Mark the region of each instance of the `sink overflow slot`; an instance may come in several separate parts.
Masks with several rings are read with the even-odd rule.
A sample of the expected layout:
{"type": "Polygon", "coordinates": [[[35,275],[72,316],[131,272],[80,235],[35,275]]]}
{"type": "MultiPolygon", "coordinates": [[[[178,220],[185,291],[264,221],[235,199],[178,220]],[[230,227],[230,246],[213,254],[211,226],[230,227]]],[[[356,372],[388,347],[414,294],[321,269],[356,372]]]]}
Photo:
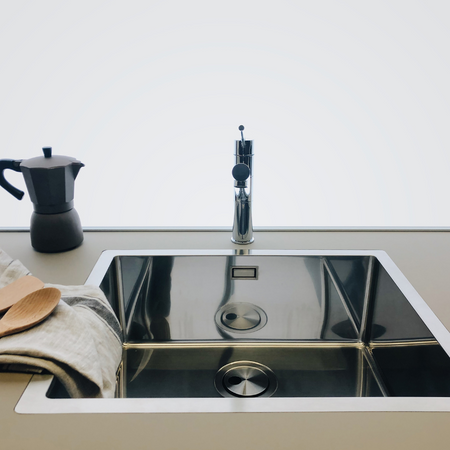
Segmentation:
{"type": "Polygon", "coordinates": [[[258,266],[234,266],[232,267],[231,268],[231,279],[236,280],[257,280],[258,278],[258,266]]]}

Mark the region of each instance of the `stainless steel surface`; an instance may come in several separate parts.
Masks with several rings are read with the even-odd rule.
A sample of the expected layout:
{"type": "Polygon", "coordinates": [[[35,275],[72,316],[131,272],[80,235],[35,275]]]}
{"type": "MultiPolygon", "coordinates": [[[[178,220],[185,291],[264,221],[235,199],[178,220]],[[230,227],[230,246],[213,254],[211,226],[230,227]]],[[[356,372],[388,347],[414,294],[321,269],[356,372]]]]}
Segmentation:
{"type": "Polygon", "coordinates": [[[234,185],[234,196],[235,200],[234,209],[234,216],[231,241],[237,244],[251,244],[254,240],[253,232],[252,209],[252,197],[253,191],[252,187],[253,173],[253,141],[245,140],[235,142],[236,149],[235,152],[235,167],[243,163],[249,170],[249,177],[245,180],[239,181],[235,178],[234,185]]]}
{"type": "Polygon", "coordinates": [[[260,255],[254,253],[245,255],[130,255],[116,257],[100,284],[123,321],[126,342],[152,342],[230,339],[324,341],[363,341],[433,339],[432,335],[380,263],[368,255],[351,256],[339,255],[260,255]],[[258,280],[237,279],[232,277],[230,267],[259,267],[258,280]],[[245,336],[235,333],[240,330],[254,330],[245,336]],[[227,329],[225,333],[218,323],[225,325],[227,329]],[[261,322],[265,323],[263,327],[256,326],[261,322]]]}
{"type": "MultiPolygon", "coordinates": [[[[295,256],[255,256],[251,255],[221,256],[160,256],[152,257],[121,257],[121,266],[128,272],[125,278],[136,280],[136,288],[124,297],[125,317],[123,329],[127,331],[126,340],[132,342],[238,339],[243,337],[229,329],[225,335],[215,320],[211,320],[224,305],[251,304],[265,312],[268,318],[266,326],[255,328],[249,339],[267,339],[333,340],[343,338],[332,330],[334,325],[348,321],[347,313],[335,287],[325,279],[328,295],[326,302],[321,297],[322,271],[323,258],[295,256]],[[231,279],[229,267],[237,266],[259,266],[259,277],[257,281],[231,279]],[[142,267],[150,267],[147,272],[142,272],[142,267]]],[[[111,272],[106,281],[117,275],[111,272]]],[[[356,340],[356,334],[345,338],[356,340]]],[[[113,302],[119,301],[112,297],[113,302]]]]}
{"type": "MultiPolygon", "coordinates": [[[[109,403],[110,411],[206,412],[223,411],[385,411],[450,410],[450,337],[447,331],[385,253],[378,251],[247,251],[243,256],[239,250],[193,251],[161,251],[108,251],[103,254],[87,283],[100,285],[121,319],[125,339],[123,364],[119,379],[118,395],[123,396],[118,403],[109,403]],[[245,365],[243,361],[264,365],[272,371],[279,385],[270,399],[235,398],[224,400],[214,387],[216,373],[229,364],[245,365]],[[257,280],[232,279],[231,267],[259,267],[257,280]],[[264,313],[267,321],[261,329],[257,323],[264,313]],[[251,309],[241,313],[240,307],[250,305],[251,309]],[[183,401],[196,398],[195,403],[183,401]]],[[[86,400],[65,400],[58,384],[48,379],[34,377],[17,407],[18,412],[58,412],[105,411],[103,400],[95,404],[86,400]]],[[[230,395],[238,394],[238,377],[231,372],[223,387],[230,395]]]]}

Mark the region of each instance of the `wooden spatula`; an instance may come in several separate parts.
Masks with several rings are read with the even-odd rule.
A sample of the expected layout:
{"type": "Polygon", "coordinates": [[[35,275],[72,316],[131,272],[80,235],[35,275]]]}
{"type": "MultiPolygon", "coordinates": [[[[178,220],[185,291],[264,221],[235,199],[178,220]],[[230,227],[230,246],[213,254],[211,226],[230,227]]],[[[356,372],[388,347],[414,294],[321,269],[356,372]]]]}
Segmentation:
{"type": "Polygon", "coordinates": [[[22,277],[6,286],[0,290],[0,313],[1,313],[7,310],[13,305],[27,295],[35,291],[44,287],[44,283],[37,278],[30,275],[22,277]]]}
{"type": "Polygon", "coordinates": [[[0,337],[10,335],[30,328],[44,320],[51,314],[58,304],[61,297],[61,292],[55,288],[42,288],[26,296],[11,307],[0,321],[0,337]]]}

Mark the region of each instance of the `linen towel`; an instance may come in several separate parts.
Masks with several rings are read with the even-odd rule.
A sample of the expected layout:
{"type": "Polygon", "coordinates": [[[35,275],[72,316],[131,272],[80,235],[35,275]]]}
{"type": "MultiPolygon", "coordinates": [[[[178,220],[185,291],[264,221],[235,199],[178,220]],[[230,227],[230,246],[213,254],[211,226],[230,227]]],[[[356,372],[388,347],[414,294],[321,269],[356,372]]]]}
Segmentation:
{"type": "MultiPolygon", "coordinates": [[[[55,310],[45,321],[28,330],[12,335],[0,338],[0,371],[25,371],[34,372],[47,371],[55,375],[64,386],[72,398],[114,398],[116,373],[122,357],[122,342],[120,325],[108,301],[101,290],[95,286],[65,286],[45,283],[45,287],[56,287],[62,292],[62,298],[55,310]]],[[[0,288],[30,273],[18,260],[14,260],[0,249],[0,288]]]]}

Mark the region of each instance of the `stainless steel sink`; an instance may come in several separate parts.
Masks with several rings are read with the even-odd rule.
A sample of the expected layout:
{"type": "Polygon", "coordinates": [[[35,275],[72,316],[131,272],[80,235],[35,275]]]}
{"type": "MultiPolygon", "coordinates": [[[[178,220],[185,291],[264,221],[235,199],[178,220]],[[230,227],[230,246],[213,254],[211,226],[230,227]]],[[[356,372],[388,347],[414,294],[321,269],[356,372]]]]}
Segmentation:
{"type": "Polygon", "coordinates": [[[17,412],[182,412],[281,411],[450,410],[450,335],[388,256],[382,251],[283,251],[232,250],[194,251],[108,251],[103,253],[86,284],[98,284],[105,293],[121,322],[124,341],[122,363],[118,373],[117,398],[108,400],[68,399],[61,385],[49,376],[35,376],[18,405],[17,412]]]}

